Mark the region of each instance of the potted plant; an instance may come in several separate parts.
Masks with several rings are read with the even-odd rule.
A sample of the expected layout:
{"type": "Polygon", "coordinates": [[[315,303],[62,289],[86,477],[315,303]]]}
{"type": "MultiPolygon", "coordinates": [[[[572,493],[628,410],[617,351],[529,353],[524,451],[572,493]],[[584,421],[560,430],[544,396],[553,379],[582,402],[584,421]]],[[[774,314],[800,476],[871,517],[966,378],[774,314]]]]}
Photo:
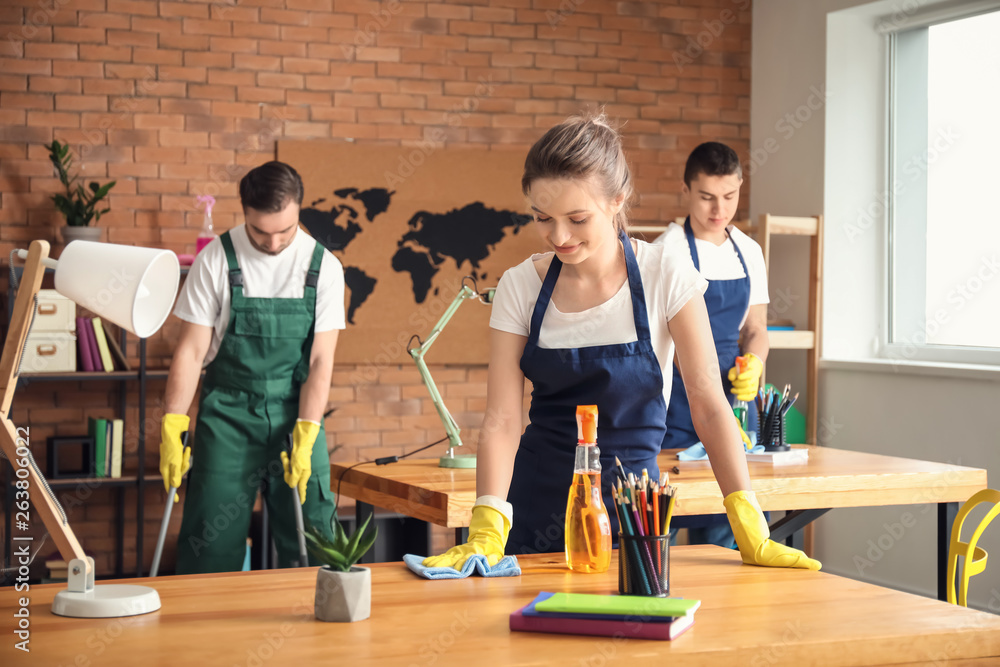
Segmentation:
{"type": "Polygon", "coordinates": [[[116,181],[101,185],[93,180],[86,188],[69,173],[73,159],[67,144],[62,144],[54,139],[51,144],[46,146],[51,161],[61,182],[65,188],[65,193],[59,193],[52,196],[52,200],[65,218],[67,224],[61,230],[65,244],[75,240],[100,241],[101,229],[89,227],[91,221],[99,221],[100,217],[111,209],[99,209],[98,205],[115,185],[116,181]]]}
{"type": "Polygon", "coordinates": [[[347,536],[335,515],[331,521],[332,540],[328,539],[320,530],[312,525],[304,532],[308,550],[324,565],[318,570],[315,600],[315,615],[317,619],[330,622],[352,622],[366,619],[370,616],[371,598],[371,570],[355,565],[373,545],[377,536],[377,527],[366,536],[370,515],[351,537],[347,536]]]}

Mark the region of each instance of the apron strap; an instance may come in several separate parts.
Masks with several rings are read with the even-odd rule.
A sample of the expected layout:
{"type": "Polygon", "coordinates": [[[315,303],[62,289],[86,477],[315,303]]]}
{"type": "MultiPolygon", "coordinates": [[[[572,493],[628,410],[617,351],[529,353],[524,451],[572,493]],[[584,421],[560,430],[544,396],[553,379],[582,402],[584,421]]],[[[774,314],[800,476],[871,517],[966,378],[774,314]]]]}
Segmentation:
{"type": "MultiPolygon", "coordinates": [[[[731,242],[744,271],[744,278],[734,280],[746,281],[747,286],[746,295],[746,300],[743,306],[743,312],[747,313],[749,309],[750,295],[750,290],[749,286],[751,281],[748,268],[740,248],[727,228],[726,232],[729,240],[731,242]]],[[[685,236],[687,241],[692,260],[695,268],[700,272],[700,265],[698,253],[690,221],[689,215],[685,220],[684,227],[685,236]]],[[[678,360],[675,355],[674,364],[679,369],[678,360]]],[[[709,283],[718,282],[709,280],[709,283]]],[[[708,317],[712,317],[711,311],[708,317]]]]}
{"type": "Polygon", "coordinates": [[[225,253],[229,271],[228,276],[233,299],[242,298],[243,294],[243,280],[242,273],[237,260],[229,230],[220,236],[225,253]]]}
{"type": "Polygon", "coordinates": [[[313,314],[315,326],[315,310],[316,296],[320,270],[324,254],[327,249],[317,241],[312,255],[310,267],[306,275],[303,298],[308,300],[310,304],[310,310],[313,314]]]}
{"type": "Polygon", "coordinates": [[[623,229],[619,233],[619,239],[623,246],[625,255],[628,279],[630,287],[632,301],[634,320],[638,341],[651,341],[651,336],[643,286],[636,256],[633,250],[631,242],[623,229]]]}
{"type": "MultiPolygon", "coordinates": [[[[629,239],[624,231],[619,231],[619,240],[622,244],[625,255],[628,281],[630,288],[637,339],[641,341],[650,341],[651,337],[644,291],[636,257],[629,239]]],[[[562,263],[554,254],[547,272],[533,310],[527,346],[537,346],[543,318],[551,299],[557,279],[561,271],[562,263]]]]}
{"type": "Polygon", "coordinates": [[[527,346],[538,346],[539,334],[544,315],[550,301],[556,282],[561,271],[562,263],[554,253],[551,262],[535,304],[531,320],[527,346]]]}
{"type": "MultiPolygon", "coordinates": [[[[700,272],[700,263],[694,236],[689,217],[686,217],[684,225],[684,230],[692,260],[696,269],[700,272]]],[[[726,234],[732,244],[744,270],[745,278],[750,281],[749,272],[743,256],[738,246],[727,228],[726,234]]]]}

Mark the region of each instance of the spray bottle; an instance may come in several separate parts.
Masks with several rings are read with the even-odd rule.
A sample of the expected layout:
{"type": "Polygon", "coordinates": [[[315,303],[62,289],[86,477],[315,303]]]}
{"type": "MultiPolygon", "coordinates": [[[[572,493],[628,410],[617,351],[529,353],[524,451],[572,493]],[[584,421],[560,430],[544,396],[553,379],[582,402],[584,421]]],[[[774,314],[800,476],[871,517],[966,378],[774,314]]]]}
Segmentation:
{"type": "Polygon", "coordinates": [[[590,573],[606,572],[609,567],[612,548],[610,519],[601,494],[601,473],[600,452],[597,446],[597,406],[577,406],[578,442],[575,455],[574,475],[568,498],[565,526],[565,553],[568,567],[574,571],[590,573]]]}
{"type": "Polygon", "coordinates": [[[205,212],[202,227],[197,238],[196,245],[196,254],[201,252],[202,249],[218,236],[214,232],[212,221],[212,209],[215,203],[215,198],[210,195],[202,195],[197,197],[197,203],[205,205],[205,212]]]}

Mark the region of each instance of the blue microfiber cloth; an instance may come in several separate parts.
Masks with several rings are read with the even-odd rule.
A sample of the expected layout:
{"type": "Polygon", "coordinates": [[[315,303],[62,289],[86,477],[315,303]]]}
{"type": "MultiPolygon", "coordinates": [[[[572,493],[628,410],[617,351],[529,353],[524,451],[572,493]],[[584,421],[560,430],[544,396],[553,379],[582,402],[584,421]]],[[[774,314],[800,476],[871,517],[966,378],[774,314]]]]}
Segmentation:
{"type": "Polygon", "coordinates": [[[486,555],[474,555],[469,557],[461,570],[450,567],[427,567],[422,564],[425,557],[406,553],[403,557],[404,563],[416,574],[429,579],[455,579],[466,578],[475,572],[484,577],[508,577],[521,575],[521,570],[515,556],[511,555],[503,558],[494,566],[489,566],[486,555]]]}
{"type": "MultiPolygon", "coordinates": [[[[700,441],[677,454],[677,458],[682,461],[687,461],[704,460],[708,458],[704,445],[700,441]]],[[[755,445],[749,453],[757,453],[765,451],[763,445],[755,445]]],[[[756,433],[748,434],[752,441],[755,441],[756,433]]]]}

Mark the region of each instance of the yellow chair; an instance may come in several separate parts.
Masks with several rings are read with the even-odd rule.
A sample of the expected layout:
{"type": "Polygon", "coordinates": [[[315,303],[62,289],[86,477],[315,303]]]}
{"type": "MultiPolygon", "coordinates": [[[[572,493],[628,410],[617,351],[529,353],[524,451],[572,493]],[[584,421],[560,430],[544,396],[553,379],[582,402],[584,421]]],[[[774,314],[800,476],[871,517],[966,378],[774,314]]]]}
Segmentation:
{"type": "Polygon", "coordinates": [[[983,532],[990,522],[1000,514],[1000,490],[984,489],[973,495],[961,508],[956,515],[952,530],[949,550],[947,575],[948,579],[947,599],[949,603],[967,606],[968,585],[971,577],[985,570],[988,553],[976,545],[983,532]],[[992,507],[976,528],[968,542],[960,541],[962,527],[965,519],[972,509],[982,503],[993,503],[992,507]],[[964,558],[961,581],[958,592],[958,600],[956,603],[956,588],[955,584],[957,563],[960,556],[964,558]]]}

